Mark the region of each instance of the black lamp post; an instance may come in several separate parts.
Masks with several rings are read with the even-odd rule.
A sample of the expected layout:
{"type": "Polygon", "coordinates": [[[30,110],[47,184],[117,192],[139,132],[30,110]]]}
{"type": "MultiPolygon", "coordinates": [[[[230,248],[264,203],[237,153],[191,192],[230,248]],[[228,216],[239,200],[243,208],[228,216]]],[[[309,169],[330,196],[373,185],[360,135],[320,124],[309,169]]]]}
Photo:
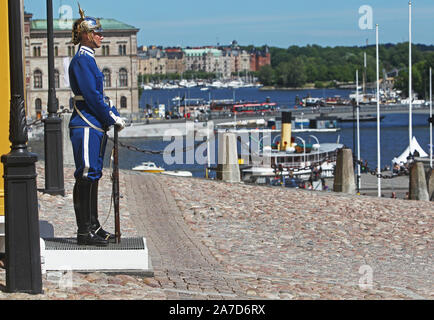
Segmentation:
{"type": "Polygon", "coordinates": [[[48,70],[49,80],[48,103],[48,116],[44,121],[44,140],[45,162],[45,188],[44,192],[53,195],[65,195],[64,184],[63,161],[63,144],[61,124],[62,122],[61,118],[57,115],[58,107],[56,101],[55,83],[54,74],[54,46],[53,23],[53,9],[52,0],[47,0],[47,28],[48,50],[48,70]]]}
{"type": "Polygon", "coordinates": [[[24,89],[21,17],[21,1],[8,0],[9,28],[10,72],[11,92],[10,115],[10,128],[11,153],[1,156],[1,160],[4,165],[5,195],[5,218],[6,288],[8,292],[19,292],[35,294],[42,293],[42,283],[40,249],[38,211],[35,162],[37,162],[37,155],[27,151],[28,136],[24,100],[24,89]]]}

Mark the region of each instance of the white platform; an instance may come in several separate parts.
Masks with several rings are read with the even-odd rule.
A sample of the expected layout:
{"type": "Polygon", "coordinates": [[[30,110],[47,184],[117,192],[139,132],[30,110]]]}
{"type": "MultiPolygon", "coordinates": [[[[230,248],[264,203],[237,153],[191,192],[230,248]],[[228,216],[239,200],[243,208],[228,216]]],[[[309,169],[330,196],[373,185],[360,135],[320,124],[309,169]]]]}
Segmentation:
{"type": "MultiPolygon", "coordinates": [[[[44,274],[47,271],[56,271],[107,272],[132,273],[143,274],[147,276],[153,276],[153,271],[147,247],[145,238],[138,238],[134,240],[143,240],[143,248],[139,248],[132,246],[130,249],[128,244],[120,245],[110,244],[109,247],[93,247],[72,245],[68,244],[65,246],[60,245],[60,248],[53,248],[53,239],[47,239],[45,240],[41,238],[41,254],[42,270],[44,274]]],[[[76,241],[69,239],[71,243],[76,241]]],[[[128,239],[123,240],[128,242],[128,239]]]]}
{"type": "Polygon", "coordinates": [[[4,216],[0,216],[0,253],[5,253],[5,218],[4,216]]]}

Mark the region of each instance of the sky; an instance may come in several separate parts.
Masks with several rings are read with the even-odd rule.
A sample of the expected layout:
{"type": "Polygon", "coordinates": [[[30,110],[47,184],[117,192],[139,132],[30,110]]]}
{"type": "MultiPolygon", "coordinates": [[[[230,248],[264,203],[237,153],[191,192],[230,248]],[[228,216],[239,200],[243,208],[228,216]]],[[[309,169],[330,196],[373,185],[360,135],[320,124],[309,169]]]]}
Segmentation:
{"type": "MultiPolygon", "coordinates": [[[[409,41],[409,9],[408,0],[250,0],[166,0],[162,1],[136,0],[78,0],[88,16],[112,18],[134,26],[140,30],[138,34],[138,45],[182,46],[225,45],[235,40],[241,45],[252,45],[259,46],[266,45],[284,48],[294,45],[302,46],[315,44],[322,46],[363,46],[367,43],[373,45],[376,41],[375,25],[379,24],[379,43],[397,43],[409,41]]],[[[413,0],[412,5],[412,43],[434,45],[434,0],[413,0]]],[[[24,0],[25,11],[34,14],[33,19],[46,19],[46,0],[24,0]]],[[[74,19],[79,16],[77,0],[53,0],[54,18],[59,18],[59,7],[68,6],[72,7],[74,19]]],[[[63,16],[67,15],[68,11],[63,11],[63,16]]]]}

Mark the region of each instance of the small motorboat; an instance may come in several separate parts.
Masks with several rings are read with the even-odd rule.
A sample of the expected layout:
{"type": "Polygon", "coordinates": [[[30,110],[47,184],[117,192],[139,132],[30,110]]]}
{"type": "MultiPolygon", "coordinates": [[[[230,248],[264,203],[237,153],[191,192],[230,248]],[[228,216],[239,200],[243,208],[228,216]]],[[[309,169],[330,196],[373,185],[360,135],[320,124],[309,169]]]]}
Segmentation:
{"type": "Polygon", "coordinates": [[[191,177],[194,175],[189,171],[180,171],[177,170],[173,171],[167,171],[161,172],[161,174],[173,176],[186,177],[191,177]]]}
{"type": "Polygon", "coordinates": [[[153,162],[143,162],[142,164],[132,168],[132,170],[137,171],[152,173],[161,173],[165,171],[165,169],[161,167],[159,167],[153,162]]]}

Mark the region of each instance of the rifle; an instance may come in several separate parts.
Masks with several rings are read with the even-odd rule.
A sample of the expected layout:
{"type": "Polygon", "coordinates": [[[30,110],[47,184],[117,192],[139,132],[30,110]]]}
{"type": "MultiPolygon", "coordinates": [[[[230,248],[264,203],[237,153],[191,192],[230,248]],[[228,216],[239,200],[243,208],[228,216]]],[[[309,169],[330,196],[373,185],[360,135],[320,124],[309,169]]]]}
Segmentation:
{"type": "Polygon", "coordinates": [[[119,126],[115,124],[114,129],[114,137],[113,160],[113,171],[112,175],[113,187],[114,214],[115,220],[115,230],[116,242],[118,245],[121,241],[120,225],[119,204],[119,197],[120,199],[119,190],[119,168],[118,153],[119,149],[118,140],[119,126]]]}

